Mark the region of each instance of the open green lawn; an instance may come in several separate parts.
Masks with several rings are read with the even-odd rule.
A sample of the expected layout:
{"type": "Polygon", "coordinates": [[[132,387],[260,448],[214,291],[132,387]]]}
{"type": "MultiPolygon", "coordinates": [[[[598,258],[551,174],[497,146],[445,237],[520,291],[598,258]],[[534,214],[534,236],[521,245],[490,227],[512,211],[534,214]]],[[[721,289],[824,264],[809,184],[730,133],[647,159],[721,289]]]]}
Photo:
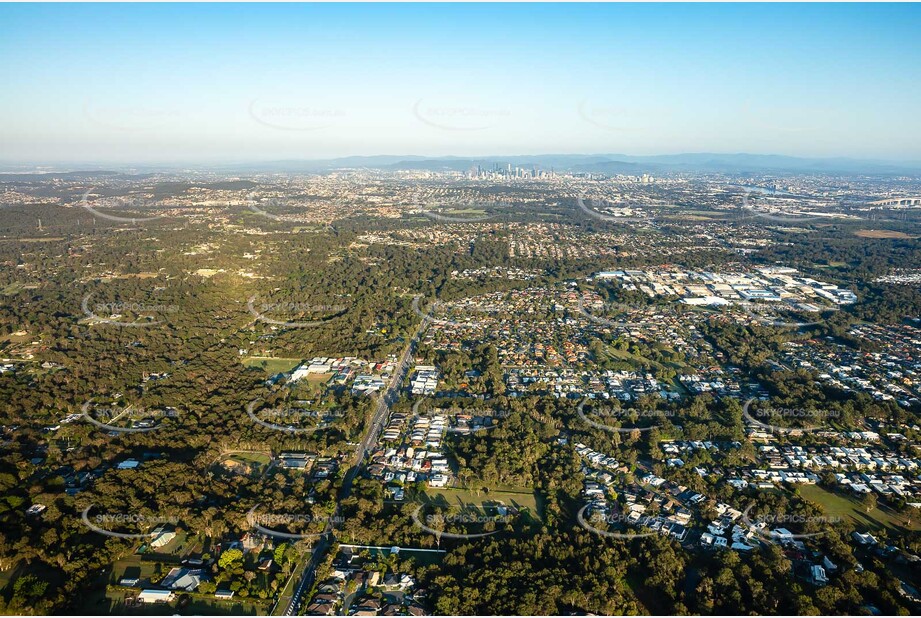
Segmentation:
{"type": "Polygon", "coordinates": [[[312,399],[325,392],[329,381],[333,374],[327,373],[325,374],[311,374],[293,384],[291,388],[292,397],[303,399],[312,399]]]}
{"type": "MultiPolygon", "coordinates": [[[[112,588],[106,593],[106,601],[109,606],[108,613],[127,615],[267,615],[271,608],[271,601],[233,599],[228,601],[215,599],[212,595],[204,595],[184,593],[174,602],[167,604],[155,604],[126,606],[123,601],[127,597],[131,598],[136,595],[136,591],[112,588]]],[[[100,613],[97,607],[96,613],[100,613]]]]}
{"type": "Polygon", "coordinates": [[[247,474],[260,475],[271,462],[271,457],[269,453],[253,452],[242,452],[238,453],[229,453],[225,456],[220,458],[217,463],[222,463],[222,470],[227,470],[237,474],[241,473],[241,468],[235,468],[231,462],[236,462],[247,467],[248,471],[247,474]]]}
{"type": "Polygon", "coordinates": [[[243,452],[231,454],[229,458],[245,463],[252,464],[259,466],[267,466],[271,461],[271,457],[269,453],[253,452],[243,452]]]}
{"type": "Polygon", "coordinates": [[[653,362],[643,357],[635,355],[625,350],[619,349],[611,345],[606,345],[603,352],[610,358],[620,360],[633,361],[637,361],[641,363],[650,363],[653,362]]]}
{"type": "Polygon", "coordinates": [[[300,575],[313,554],[309,551],[306,551],[301,554],[296,567],[293,572],[296,575],[288,578],[283,589],[278,597],[273,615],[283,615],[287,608],[293,595],[295,589],[300,580],[300,575]]]}
{"type": "Polygon", "coordinates": [[[158,559],[163,560],[177,561],[184,557],[196,543],[196,536],[180,529],[176,531],[176,536],[168,543],[164,546],[159,548],[146,547],[145,555],[158,559]]]}
{"type": "Polygon", "coordinates": [[[605,345],[604,352],[610,359],[620,360],[637,363],[643,365],[648,365],[662,369],[669,368],[679,370],[687,366],[684,363],[676,362],[669,362],[665,364],[646,358],[642,356],[633,354],[628,351],[618,349],[611,345],[605,345]]]}
{"type": "Polygon", "coordinates": [[[112,575],[110,583],[117,584],[123,577],[146,579],[154,576],[156,563],[153,561],[143,561],[140,555],[136,554],[114,562],[112,569],[112,575]]]}
{"type": "Polygon", "coordinates": [[[25,289],[27,285],[17,282],[8,285],[4,287],[0,293],[5,296],[11,296],[16,294],[25,289]]]}
{"type": "Polygon", "coordinates": [[[496,486],[487,491],[476,492],[465,489],[441,488],[426,488],[426,502],[434,502],[444,500],[450,505],[455,505],[465,508],[473,508],[479,510],[484,502],[500,501],[507,506],[513,506],[519,509],[527,508],[538,517],[540,513],[537,497],[533,491],[526,489],[500,486],[496,486]]]}
{"type": "Polygon", "coordinates": [[[849,495],[831,491],[816,485],[803,485],[799,487],[799,492],[802,497],[821,506],[826,515],[848,519],[860,528],[867,528],[871,530],[877,530],[883,527],[902,531],[906,530],[921,531],[921,514],[914,516],[909,527],[907,517],[888,508],[876,508],[867,513],[866,509],[859,500],[849,495]]]}
{"type": "MultiPolygon", "coordinates": [[[[110,613],[134,615],[172,615],[176,614],[191,615],[267,615],[271,607],[271,601],[240,599],[235,598],[229,601],[215,599],[212,595],[188,594],[181,607],[176,606],[179,601],[166,605],[124,606],[124,599],[134,597],[138,590],[119,587],[118,582],[124,577],[148,579],[155,575],[156,563],[149,554],[144,558],[138,555],[133,555],[116,561],[113,565],[108,589],[102,588],[99,594],[88,595],[83,606],[83,612],[90,614],[110,613]]],[[[161,574],[165,575],[174,564],[163,564],[161,574]]],[[[189,537],[189,542],[195,537],[189,537]]]]}
{"type": "Polygon", "coordinates": [[[4,571],[0,571],[0,592],[4,591],[11,581],[16,574],[19,567],[19,563],[18,562],[10,568],[4,571]]]}
{"type": "Polygon", "coordinates": [[[690,221],[706,221],[725,218],[727,214],[714,211],[693,211],[691,212],[676,214],[668,214],[664,215],[665,218],[673,220],[690,221]]]}
{"type": "MultiPolygon", "coordinates": [[[[440,564],[446,555],[438,552],[431,552],[419,550],[415,550],[411,548],[401,548],[399,554],[400,559],[411,558],[419,566],[440,564]]],[[[362,556],[366,555],[372,558],[383,557],[385,558],[391,555],[391,547],[379,547],[375,548],[363,548],[355,551],[362,556]]]]}
{"type": "Polygon", "coordinates": [[[443,211],[444,213],[452,215],[482,215],[487,214],[485,210],[473,208],[466,208],[452,209],[448,208],[443,211]]]}
{"type": "Polygon", "coordinates": [[[285,373],[291,371],[301,363],[301,359],[295,358],[284,358],[262,357],[251,356],[243,359],[244,366],[264,369],[270,375],[274,375],[278,373],[285,373]]]}

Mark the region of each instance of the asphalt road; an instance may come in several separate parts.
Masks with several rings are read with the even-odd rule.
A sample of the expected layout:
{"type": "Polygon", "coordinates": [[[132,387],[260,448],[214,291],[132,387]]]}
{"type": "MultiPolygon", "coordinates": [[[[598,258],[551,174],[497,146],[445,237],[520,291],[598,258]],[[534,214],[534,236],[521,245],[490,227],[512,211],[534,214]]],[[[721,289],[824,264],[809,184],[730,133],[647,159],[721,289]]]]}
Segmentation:
{"type": "Polygon", "coordinates": [[[304,572],[284,615],[289,616],[297,615],[304,600],[304,596],[312,587],[316,573],[316,569],[335,536],[334,523],[337,519],[341,503],[351,494],[353,483],[363,464],[368,453],[374,449],[387,418],[390,406],[397,400],[401,385],[409,369],[419,338],[428,322],[428,318],[424,318],[409,341],[385,391],[378,398],[369,427],[357,448],[353,464],[346,473],[338,498],[334,517],[330,518],[323,535],[312,550],[312,557],[305,567],[304,572]]]}

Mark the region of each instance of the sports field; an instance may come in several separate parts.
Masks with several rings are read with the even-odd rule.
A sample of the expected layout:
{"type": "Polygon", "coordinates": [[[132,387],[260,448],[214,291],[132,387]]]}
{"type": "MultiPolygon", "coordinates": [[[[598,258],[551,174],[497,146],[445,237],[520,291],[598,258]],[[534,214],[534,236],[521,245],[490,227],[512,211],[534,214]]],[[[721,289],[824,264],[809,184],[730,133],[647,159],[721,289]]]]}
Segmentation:
{"type": "Polygon", "coordinates": [[[921,530],[921,513],[916,509],[915,515],[908,525],[909,517],[902,513],[896,512],[888,508],[874,508],[868,513],[865,506],[857,498],[828,490],[816,485],[803,485],[798,488],[802,497],[821,506],[826,515],[848,519],[860,528],[875,530],[885,527],[898,530],[921,530]]]}
{"type": "Polygon", "coordinates": [[[264,357],[251,356],[242,360],[244,366],[263,369],[270,375],[274,375],[278,373],[285,373],[290,371],[300,364],[301,359],[293,358],[286,358],[264,357]]]}
{"type": "Polygon", "coordinates": [[[448,505],[454,505],[463,508],[474,508],[480,511],[484,502],[501,502],[505,505],[514,507],[520,510],[526,508],[536,515],[539,515],[539,510],[537,497],[533,491],[523,488],[496,487],[486,491],[475,492],[467,489],[439,488],[426,488],[426,501],[435,503],[443,501],[448,505]]]}

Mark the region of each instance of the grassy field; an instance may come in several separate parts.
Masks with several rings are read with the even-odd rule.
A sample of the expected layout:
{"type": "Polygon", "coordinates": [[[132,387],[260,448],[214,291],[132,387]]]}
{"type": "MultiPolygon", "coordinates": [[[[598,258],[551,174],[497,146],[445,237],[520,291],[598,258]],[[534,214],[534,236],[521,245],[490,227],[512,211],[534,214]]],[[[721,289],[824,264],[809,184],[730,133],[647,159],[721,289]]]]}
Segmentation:
{"type": "Polygon", "coordinates": [[[610,359],[619,360],[635,363],[641,365],[647,365],[661,369],[671,368],[676,370],[680,370],[688,366],[683,363],[670,362],[665,364],[646,358],[642,356],[633,354],[628,351],[618,349],[611,345],[604,346],[604,352],[610,359]]]}
{"type": "Polygon", "coordinates": [[[186,556],[196,544],[197,538],[195,534],[191,534],[184,530],[177,530],[176,535],[169,543],[162,547],[157,549],[149,547],[146,548],[145,555],[160,560],[168,560],[177,561],[186,556]]]}
{"type": "Polygon", "coordinates": [[[134,555],[117,561],[113,565],[111,583],[117,584],[123,577],[147,579],[153,576],[155,571],[155,561],[143,561],[139,555],[134,555]]]}
{"type": "Polygon", "coordinates": [[[271,615],[284,615],[293,595],[295,589],[301,578],[302,573],[307,564],[310,560],[312,555],[312,551],[306,551],[301,554],[296,567],[293,572],[293,576],[289,577],[275,604],[275,612],[271,615]]]}
{"type": "Polygon", "coordinates": [[[9,296],[14,295],[26,289],[27,285],[17,282],[10,284],[3,288],[1,294],[5,296],[9,296]]]}
{"type": "Polygon", "coordinates": [[[269,453],[253,452],[240,452],[231,454],[229,458],[237,460],[242,462],[260,466],[267,466],[271,461],[271,457],[269,453]]]}
{"type": "Polygon", "coordinates": [[[224,468],[232,472],[241,473],[240,467],[235,469],[229,462],[237,462],[249,469],[248,472],[254,475],[260,475],[271,462],[271,457],[269,453],[243,452],[238,453],[230,453],[225,457],[220,458],[220,462],[224,468]]]}
{"type": "Polygon", "coordinates": [[[123,589],[110,589],[105,596],[109,606],[108,613],[126,615],[267,615],[271,607],[270,602],[247,600],[218,600],[209,595],[202,595],[185,593],[177,600],[168,604],[155,604],[135,606],[127,606],[123,603],[126,597],[131,598],[136,595],[136,591],[130,591],[123,589]]]}
{"type": "Polygon", "coordinates": [[[296,585],[300,579],[298,575],[303,572],[304,564],[303,560],[298,566],[294,573],[297,574],[293,577],[289,577],[282,592],[281,593],[275,606],[275,610],[271,615],[278,616],[284,615],[284,614],[290,602],[296,585]]]}
{"type": "Polygon", "coordinates": [[[854,232],[854,235],[862,238],[883,239],[908,239],[917,238],[903,232],[892,230],[875,230],[861,229],[854,232]]]}
{"type": "Polygon", "coordinates": [[[626,350],[621,350],[611,345],[606,345],[604,349],[604,354],[611,359],[619,360],[634,361],[642,364],[644,363],[653,364],[653,361],[647,359],[641,356],[635,355],[626,350]]]}
{"type": "Polygon", "coordinates": [[[243,359],[243,366],[264,369],[270,375],[274,375],[278,373],[285,373],[290,371],[300,364],[302,359],[294,358],[284,358],[262,357],[251,356],[243,359]]]}
{"type": "Polygon", "coordinates": [[[732,215],[732,212],[726,211],[703,209],[688,209],[688,210],[677,208],[667,208],[662,210],[662,214],[669,218],[684,218],[688,215],[693,215],[714,218],[725,218],[732,215]]]}
{"type": "MultiPolygon", "coordinates": [[[[241,599],[223,600],[215,599],[212,595],[192,594],[184,594],[185,599],[168,604],[129,606],[124,605],[125,598],[132,598],[137,594],[137,590],[130,590],[117,586],[118,582],[124,577],[148,579],[155,574],[155,562],[133,555],[117,561],[113,565],[109,588],[97,595],[88,595],[83,606],[84,611],[89,614],[109,613],[135,615],[267,615],[271,607],[271,601],[241,599]]],[[[174,565],[165,564],[162,570],[163,575],[174,565]]]]}
{"type": "MultiPolygon", "coordinates": [[[[419,566],[440,564],[446,555],[442,553],[421,551],[410,548],[401,548],[399,555],[401,559],[412,558],[415,563],[419,566]]],[[[356,550],[359,555],[367,555],[372,558],[383,557],[385,558],[391,554],[391,547],[356,550]]]]}
{"type": "Polygon", "coordinates": [[[467,489],[437,488],[426,488],[426,498],[428,502],[436,502],[442,499],[450,505],[456,505],[463,508],[472,508],[480,511],[483,502],[500,501],[508,506],[513,506],[519,509],[528,508],[536,515],[540,515],[537,497],[533,491],[527,489],[498,486],[492,488],[488,491],[475,492],[467,489]]]}
{"type": "Polygon", "coordinates": [[[14,566],[4,571],[0,571],[0,592],[4,591],[11,581],[16,574],[19,567],[18,561],[14,566]]]}
{"type": "Polygon", "coordinates": [[[327,388],[327,383],[333,374],[329,373],[325,374],[311,374],[302,379],[297,381],[291,388],[292,397],[296,399],[311,399],[323,394],[327,388]]]}
{"type": "Polygon", "coordinates": [[[485,210],[473,208],[462,208],[454,209],[447,207],[436,212],[441,213],[448,215],[474,215],[481,216],[486,214],[485,210]]]}
{"type": "Polygon", "coordinates": [[[28,237],[24,238],[16,238],[2,239],[3,241],[8,242],[31,242],[39,243],[58,242],[66,239],[63,237],[45,237],[39,238],[28,237]]]}
{"type": "Polygon", "coordinates": [[[871,530],[878,530],[884,527],[894,530],[904,531],[909,530],[917,531],[921,530],[921,516],[916,515],[912,520],[911,525],[907,525],[908,518],[901,514],[886,508],[876,508],[867,513],[866,509],[859,500],[851,496],[830,491],[816,485],[804,485],[799,487],[799,492],[802,497],[819,505],[824,511],[826,515],[849,520],[859,528],[867,528],[871,530]]]}
{"type": "Polygon", "coordinates": [[[710,221],[715,219],[713,218],[724,218],[720,213],[706,213],[711,216],[699,214],[691,214],[681,215],[673,214],[666,217],[669,219],[681,220],[688,221],[710,221]]]}

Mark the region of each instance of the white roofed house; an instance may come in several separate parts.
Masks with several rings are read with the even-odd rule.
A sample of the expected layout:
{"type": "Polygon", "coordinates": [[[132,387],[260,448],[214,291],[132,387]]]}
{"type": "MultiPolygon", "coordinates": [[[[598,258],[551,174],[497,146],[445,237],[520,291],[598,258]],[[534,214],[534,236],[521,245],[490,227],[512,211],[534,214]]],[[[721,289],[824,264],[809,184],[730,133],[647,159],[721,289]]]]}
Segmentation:
{"type": "Polygon", "coordinates": [[[117,469],[120,470],[134,469],[141,465],[139,461],[135,459],[127,459],[117,464],[117,469]]]}
{"type": "Polygon", "coordinates": [[[432,366],[420,366],[415,367],[415,375],[411,382],[411,393],[414,395],[430,395],[436,393],[439,375],[436,368],[432,366]]]}
{"type": "Polygon", "coordinates": [[[869,532],[865,533],[861,533],[854,531],[851,536],[855,541],[861,545],[875,545],[879,543],[876,538],[872,536],[869,532]]]}
{"type": "Polygon", "coordinates": [[[811,568],[811,578],[814,584],[821,586],[827,584],[828,581],[825,570],[822,565],[814,564],[811,568]]]}
{"type": "Polygon", "coordinates": [[[189,569],[181,567],[174,567],[161,582],[162,586],[173,590],[194,591],[204,579],[204,571],[199,569],[189,569]]]}
{"type": "Polygon", "coordinates": [[[46,505],[37,503],[30,506],[26,511],[26,515],[33,516],[39,515],[43,513],[47,509],[46,505]]]}
{"type": "Polygon", "coordinates": [[[382,389],[386,385],[383,379],[370,375],[358,375],[353,383],[351,390],[352,394],[362,394],[369,395],[382,389]]]}
{"type": "Polygon", "coordinates": [[[307,372],[313,374],[321,374],[333,372],[332,364],[325,359],[314,359],[307,368],[307,372]]]}
{"type": "Polygon", "coordinates": [[[143,589],[138,595],[136,600],[140,603],[164,603],[171,602],[175,597],[175,593],[170,590],[165,590],[143,589]]]}
{"type": "Polygon", "coordinates": [[[166,545],[175,538],[176,534],[175,530],[168,529],[165,525],[160,525],[151,532],[151,539],[150,546],[154,548],[159,548],[166,545]]]}
{"type": "Polygon", "coordinates": [[[782,544],[788,542],[794,538],[793,533],[787,529],[782,527],[771,531],[770,536],[774,539],[779,540],[782,544]]]}
{"type": "Polygon", "coordinates": [[[291,382],[295,382],[305,377],[310,373],[308,365],[301,365],[294,370],[291,374],[289,380],[291,382]]]}

